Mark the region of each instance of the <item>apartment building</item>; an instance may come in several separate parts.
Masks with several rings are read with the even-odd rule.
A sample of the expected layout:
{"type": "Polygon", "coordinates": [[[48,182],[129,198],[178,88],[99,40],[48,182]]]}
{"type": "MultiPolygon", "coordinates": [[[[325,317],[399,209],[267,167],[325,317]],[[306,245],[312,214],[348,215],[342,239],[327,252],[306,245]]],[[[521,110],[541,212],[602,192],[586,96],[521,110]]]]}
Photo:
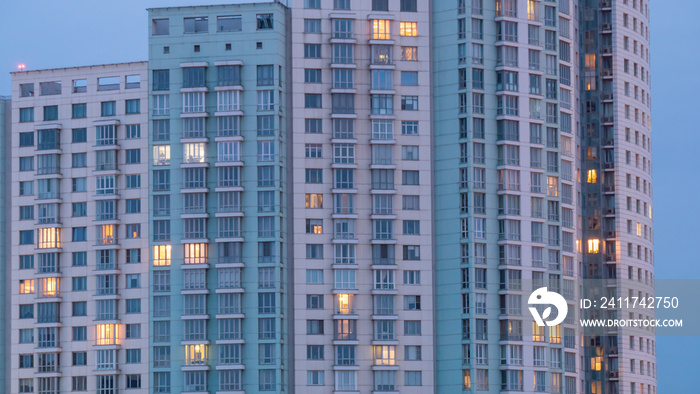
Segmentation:
{"type": "MultiPolygon", "coordinates": [[[[582,144],[581,191],[582,238],[584,251],[582,269],[586,285],[586,298],[613,297],[648,297],[654,295],[654,268],[652,207],[651,156],[649,2],[641,0],[603,1],[581,5],[581,17],[579,21],[581,109],[580,139],[582,144]]],[[[656,363],[654,330],[634,327],[614,330],[585,330],[585,359],[596,360],[586,371],[586,381],[580,389],[591,392],[656,394],[656,363]]],[[[604,318],[653,318],[653,309],[636,309],[619,307],[615,310],[608,310],[598,316],[604,318]]]]}
{"type": "MultiPolygon", "coordinates": [[[[12,117],[11,96],[0,96],[0,139],[4,144],[4,151],[5,157],[11,156],[11,145],[10,141],[12,126],[12,117]]],[[[7,291],[2,291],[0,294],[0,352],[7,355],[9,348],[10,340],[7,321],[9,295],[7,291]]],[[[3,209],[0,213],[0,256],[7,256],[9,252],[8,248],[10,233],[7,218],[8,209],[3,209]]],[[[7,170],[0,172],[0,206],[6,207],[10,204],[11,198],[11,192],[10,178],[7,170]]],[[[0,387],[6,387],[7,382],[7,372],[9,369],[6,359],[2,358],[0,361],[0,387]]],[[[0,281],[5,289],[9,288],[11,284],[9,277],[7,268],[8,264],[3,264],[0,268],[0,281]]]]}
{"type": "Polygon", "coordinates": [[[117,388],[130,388],[135,394],[148,392],[149,380],[144,366],[149,365],[148,339],[147,264],[149,257],[148,247],[147,192],[143,187],[149,183],[146,161],[148,144],[147,101],[148,70],[146,62],[140,62],[12,73],[12,125],[10,166],[11,186],[11,259],[6,268],[10,277],[9,295],[10,343],[9,360],[12,377],[9,387],[12,393],[58,393],[89,390],[101,394],[117,393],[117,388]]]}
{"type": "Polygon", "coordinates": [[[150,135],[150,210],[152,259],[150,263],[152,285],[149,289],[153,392],[282,392],[291,390],[288,374],[294,360],[288,360],[291,344],[289,301],[290,284],[287,249],[291,246],[287,202],[289,193],[288,130],[291,112],[288,108],[288,9],[277,3],[161,8],[149,9],[150,135]]]}
{"type": "Polygon", "coordinates": [[[344,392],[388,392],[418,393],[434,386],[434,352],[432,224],[431,78],[430,3],[419,1],[342,1],[296,0],[291,3],[292,23],[293,154],[294,310],[295,389],[311,393],[344,392]]]}
{"type": "Polygon", "coordinates": [[[72,391],[155,393],[366,392],[656,394],[655,338],[652,329],[580,329],[578,318],[647,318],[636,310],[579,311],[578,299],[654,295],[648,2],[637,0],[439,0],[290,0],[148,9],[149,62],[13,73],[12,111],[0,115],[12,120],[7,147],[11,168],[8,283],[10,392],[51,394],[72,391]],[[542,286],[563,295],[569,312],[561,325],[540,328],[528,311],[529,294],[542,286]]]}

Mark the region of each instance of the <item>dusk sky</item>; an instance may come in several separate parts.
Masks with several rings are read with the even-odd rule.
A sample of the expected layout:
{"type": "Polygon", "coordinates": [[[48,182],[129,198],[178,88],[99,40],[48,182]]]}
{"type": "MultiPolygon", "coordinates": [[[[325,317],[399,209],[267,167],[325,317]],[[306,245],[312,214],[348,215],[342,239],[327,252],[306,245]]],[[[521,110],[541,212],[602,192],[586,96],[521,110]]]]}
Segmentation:
{"type": "MultiPolygon", "coordinates": [[[[700,135],[699,130],[700,101],[697,94],[700,89],[700,75],[697,71],[700,60],[700,44],[696,41],[700,34],[700,0],[682,0],[674,2],[672,6],[660,0],[652,0],[650,4],[652,44],[652,93],[655,262],[656,278],[700,278],[700,260],[693,247],[700,243],[700,202],[700,182],[695,176],[700,176],[700,135]]],[[[188,5],[221,4],[232,2],[209,0],[130,0],[108,1],[82,0],[34,0],[16,1],[2,0],[0,4],[0,14],[3,18],[0,30],[0,95],[10,95],[10,72],[16,71],[19,63],[25,63],[28,70],[147,60],[147,8],[188,5]]],[[[700,333],[694,337],[659,337],[657,346],[658,364],[658,394],[680,393],[698,385],[695,378],[697,361],[691,349],[700,349],[700,333]]]]}

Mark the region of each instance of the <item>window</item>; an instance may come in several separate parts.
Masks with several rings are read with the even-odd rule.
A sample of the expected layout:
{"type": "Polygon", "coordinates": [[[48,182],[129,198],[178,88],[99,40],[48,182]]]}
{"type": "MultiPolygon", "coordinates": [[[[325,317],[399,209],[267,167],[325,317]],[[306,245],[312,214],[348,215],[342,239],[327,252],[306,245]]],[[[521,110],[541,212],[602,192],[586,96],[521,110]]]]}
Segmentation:
{"type": "Polygon", "coordinates": [[[29,147],[34,146],[34,133],[32,132],[23,132],[19,133],[19,146],[22,147],[29,147]]]}
{"type": "Polygon", "coordinates": [[[406,61],[416,61],[418,60],[417,55],[417,47],[411,46],[402,46],[401,49],[401,60],[406,61]]]}
{"type": "Polygon", "coordinates": [[[105,102],[101,102],[101,116],[105,117],[106,116],[115,116],[116,114],[116,101],[107,101],[105,102]]]}
{"type": "Polygon", "coordinates": [[[304,33],[321,33],[321,20],[319,19],[304,19],[304,33]]]}
{"type": "Polygon", "coordinates": [[[413,111],[417,111],[418,109],[418,96],[402,96],[401,99],[401,108],[402,110],[413,111]]]}
{"type": "Polygon", "coordinates": [[[417,36],[417,22],[407,22],[401,21],[400,24],[400,36],[417,36]]]}
{"type": "MultiPolygon", "coordinates": [[[[87,116],[86,112],[87,105],[84,103],[80,104],[72,104],[72,118],[75,119],[80,118],[84,118],[87,116]]],[[[22,121],[21,117],[22,113],[20,111],[20,121],[22,121]]],[[[32,114],[32,119],[33,117],[33,112],[32,114]]]]}
{"type": "Polygon", "coordinates": [[[28,83],[26,84],[20,84],[20,97],[30,97],[34,96],[35,91],[34,90],[34,84],[32,83],[28,83]]]}
{"type": "Polygon", "coordinates": [[[140,126],[139,124],[134,124],[130,125],[126,125],[126,129],[125,138],[128,139],[137,139],[141,137],[141,133],[140,126]]]}
{"type": "Polygon", "coordinates": [[[319,44],[304,44],[304,57],[307,58],[321,58],[321,45],[319,44]]]}
{"type": "Polygon", "coordinates": [[[388,2],[389,4],[388,0],[372,0],[372,10],[375,11],[389,11],[388,2]]]}
{"type": "Polygon", "coordinates": [[[257,86],[267,86],[274,85],[274,69],[273,65],[257,65],[257,86]]]}
{"type": "Polygon", "coordinates": [[[400,3],[400,11],[403,12],[417,12],[417,0],[401,0],[400,3]]]}
{"type": "Polygon", "coordinates": [[[321,83],[322,81],[322,74],[321,69],[305,69],[305,83],[321,83]]]}
{"type": "Polygon", "coordinates": [[[322,95],[320,94],[312,94],[306,93],[305,96],[305,108],[322,108],[322,95]]]}
{"type": "Polygon", "coordinates": [[[378,40],[391,40],[391,20],[372,20],[372,30],[371,39],[378,40]]]}
{"type": "Polygon", "coordinates": [[[208,17],[190,17],[188,18],[184,18],[184,33],[204,33],[208,32],[208,17]]]}
{"type": "Polygon", "coordinates": [[[410,72],[402,71],[401,74],[401,85],[408,86],[417,86],[418,84],[418,73],[416,72],[410,72]]]}
{"type": "Polygon", "coordinates": [[[256,16],[257,24],[257,30],[264,30],[273,29],[274,26],[273,21],[273,14],[259,14],[256,16]]]}
{"type": "Polygon", "coordinates": [[[140,112],[140,100],[138,99],[134,99],[132,100],[126,100],[125,103],[125,113],[128,114],[139,114],[140,112]]]}
{"type": "Polygon", "coordinates": [[[129,164],[137,164],[141,162],[141,157],[140,153],[141,153],[140,149],[127,149],[126,152],[126,163],[129,164]]]}

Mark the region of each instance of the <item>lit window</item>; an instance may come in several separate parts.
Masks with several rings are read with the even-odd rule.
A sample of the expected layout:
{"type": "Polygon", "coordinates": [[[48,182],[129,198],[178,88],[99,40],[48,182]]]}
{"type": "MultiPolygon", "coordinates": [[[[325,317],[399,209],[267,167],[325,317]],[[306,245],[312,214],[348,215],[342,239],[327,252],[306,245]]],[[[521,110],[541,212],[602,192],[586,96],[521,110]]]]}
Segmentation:
{"type": "Polygon", "coordinates": [[[400,36],[417,36],[417,22],[402,22],[404,21],[400,22],[400,36]]]}
{"type": "Polygon", "coordinates": [[[354,314],[354,296],[350,294],[336,294],[336,301],[335,314],[354,314]]]}
{"type": "Polygon", "coordinates": [[[599,240],[597,239],[589,239],[588,242],[588,253],[598,253],[599,251],[599,240]]]}
{"type": "Polygon", "coordinates": [[[321,194],[306,194],[306,208],[322,208],[323,206],[323,195],[321,194]]]}
{"type": "Polygon", "coordinates": [[[110,245],[116,243],[116,225],[110,224],[106,225],[101,225],[97,227],[97,243],[100,245],[110,245]]]}
{"type": "Polygon", "coordinates": [[[119,324],[97,324],[96,327],[96,345],[119,345],[119,324]]]}
{"type": "Polygon", "coordinates": [[[38,239],[38,249],[61,248],[60,237],[60,228],[41,228],[37,230],[39,234],[38,239]]]}
{"type": "Polygon", "coordinates": [[[22,294],[30,294],[34,293],[34,289],[35,283],[33,279],[29,279],[25,280],[20,280],[19,283],[19,293],[22,294]]]}
{"type": "Polygon", "coordinates": [[[153,166],[170,165],[170,145],[155,145],[153,148],[153,161],[154,159],[153,166]]]}
{"type": "Polygon", "coordinates": [[[597,183],[597,172],[594,168],[593,170],[588,170],[587,175],[587,182],[590,183],[597,183]]]}
{"type": "MultiPolygon", "coordinates": [[[[183,146],[183,156],[184,154],[183,163],[203,163],[206,158],[205,147],[205,143],[184,143],[183,146]]],[[[168,159],[169,161],[169,154],[168,159]]]]}
{"type": "Polygon", "coordinates": [[[185,251],[184,262],[186,264],[206,264],[208,256],[208,244],[204,243],[194,243],[192,244],[184,244],[185,251]]]}
{"type": "Polygon", "coordinates": [[[558,178],[556,177],[551,176],[547,176],[547,195],[550,197],[557,197],[558,195],[558,178]]]}
{"type": "Polygon", "coordinates": [[[40,297],[54,297],[58,294],[58,290],[59,280],[58,278],[40,278],[40,297]]]}
{"type": "Polygon", "coordinates": [[[395,346],[374,346],[375,361],[375,365],[395,365],[395,346]]]}
{"type": "Polygon", "coordinates": [[[171,266],[171,245],[154,245],[153,250],[153,266],[171,266]]]}
{"type": "Polygon", "coordinates": [[[391,39],[390,26],[390,20],[373,20],[372,23],[373,24],[372,39],[383,40],[387,40],[391,39]]]}
{"type": "Polygon", "coordinates": [[[207,353],[208,347],[205,345],[196,344],[196,345],[185,345],[186,361],[186,365],[205,365],[207,360],[207,353]]]}

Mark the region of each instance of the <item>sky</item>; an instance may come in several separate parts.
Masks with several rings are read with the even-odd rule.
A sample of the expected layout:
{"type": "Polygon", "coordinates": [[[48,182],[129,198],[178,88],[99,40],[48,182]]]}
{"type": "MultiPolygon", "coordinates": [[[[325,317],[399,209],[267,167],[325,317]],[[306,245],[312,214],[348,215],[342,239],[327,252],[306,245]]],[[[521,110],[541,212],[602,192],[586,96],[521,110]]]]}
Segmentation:
{"type": "MultiPolygon", "coordinates": [[[[657,279],[693,278],[700,279],[700,256],[693,246],[700,242],[700,182],[700,157],[695,157],[700,147],[700,133],[697,116],[700,106],[700,75],[697,71],[700,60],[700,42],[694,41],[700,37],[700,0],[677,0],[670,7],[660,0],[650,2],[652,45],[652,96],[655,265],[657,279]]],[[[195,0],[129,0],[107,1],[83,0],[28,0],[20,1],[0,0],[0,38],[0,95],[11,95],[9,72],[16,71],[18,64],[25,63],[28,70],[147,60],[147,7],[158,7],[231,3],[235,1],[195,0]]],[[[700,333],[695,337],[659,337],[657,347],[658,366],[657,371],[660,394],[682,392],[696,386],[695,354],[700,348],[700,333]]]]}

